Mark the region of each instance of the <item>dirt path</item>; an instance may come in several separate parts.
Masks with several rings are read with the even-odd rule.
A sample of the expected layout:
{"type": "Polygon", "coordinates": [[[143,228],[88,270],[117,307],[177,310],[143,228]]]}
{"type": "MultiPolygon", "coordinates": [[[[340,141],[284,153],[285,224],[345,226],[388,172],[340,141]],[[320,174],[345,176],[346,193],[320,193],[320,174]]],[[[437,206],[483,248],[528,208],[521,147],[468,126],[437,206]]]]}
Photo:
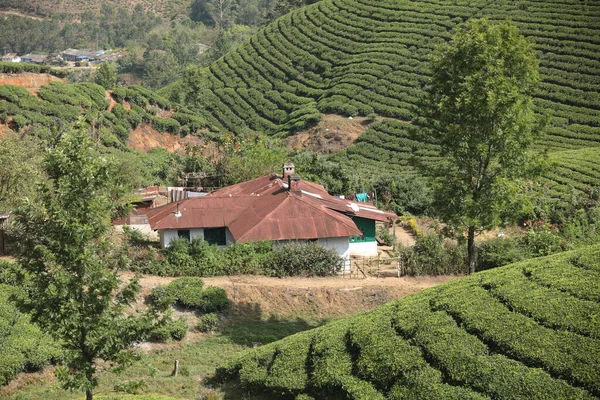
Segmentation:
{"type": "Polygon", "coordinates": [[[9,15],[27,18],[39,21],[43,21],[45,19],[44,18],[37,16],[20,12],[19,11],[11,10],[0,10],[0,15],[4,15],[8,16],[9,15]]]}
{"type": "MultiPolygon", "coordinates": [[[[325,288],[347,290],[355,290],[359,288],[370,287],[382,287],[395,288],[399,290],[403,290],[410,293],[440,284],[455,278],[452,276],[442,276],[394,277],[378,278],[356,279],[345,278],[340,276],[330,277],[315,277],[311,278],[301,277],[279,278],[249,275],[242,275],[229,277],[224,276],[203,278],[206,285],[221,286],[221,287],[234,286],[274,287],[297,288],[302,289],[325,288]]],[[[143,275],[141,279],[141,284],[143,288],[152,288],[158,286],[167,284],[177,278],[167,277],[161,277],[149,275],[143,275]]],[[[134,275],[130,273],[124,273],[123,276],[127,278],[134,275]]]]}

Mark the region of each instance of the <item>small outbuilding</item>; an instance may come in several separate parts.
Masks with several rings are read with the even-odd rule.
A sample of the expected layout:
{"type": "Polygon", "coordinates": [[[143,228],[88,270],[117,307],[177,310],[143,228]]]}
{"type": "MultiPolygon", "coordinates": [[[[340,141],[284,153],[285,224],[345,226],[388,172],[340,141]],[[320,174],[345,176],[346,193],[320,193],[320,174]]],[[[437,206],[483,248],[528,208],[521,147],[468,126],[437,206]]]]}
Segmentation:
{"type": "Polygon", "coordinates": [[[40,54],[28,54],[21,57],[22,62],[28,63],[39,64],[44,64],[48,59],[48,55],[40,54]]]}
{"type": "Polygon", "coordinates": [[[18,56],[17,53],[7,53],[2,57],[2,61],[5,62],[21,62],[21,57],[18,56]]]}

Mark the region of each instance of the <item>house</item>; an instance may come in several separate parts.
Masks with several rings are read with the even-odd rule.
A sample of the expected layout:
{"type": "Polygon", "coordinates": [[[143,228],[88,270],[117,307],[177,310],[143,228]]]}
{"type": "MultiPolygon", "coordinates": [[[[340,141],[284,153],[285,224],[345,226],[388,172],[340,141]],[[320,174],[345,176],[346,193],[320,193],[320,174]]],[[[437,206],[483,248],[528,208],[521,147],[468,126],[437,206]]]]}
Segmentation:
{"type": "Polygon", "coordinates": [[[48,55],[38,54],[28,54],[21,57],[22,62],[29,63],[38,64],[42,64],[46,62],[48,58],[48,55]]]}
{"type": "Polygon", "coordinates": [[[133,209],[127,217],[114,219],[112,224],[119,227],[125,225],[129,226],[131,229],[136,230],[149,237],[155,237],[156,233],[151,228],[149,224],[147,214],[149,210],[157,206],[157,205],[166,203],[164,196],[160,197],[158,185],[149,187],[138,189],[135,194],[137,198],[129,204],[133,205],[133,209]]]}
{"type": "Polygon", "coordinates": [[[162,247],[166,247],[175,238],[191,238],[201,237],[208,242],[223,248],[237,242],[246,242],[270,240],[277,246],[293,241],[317,241],[326,248],[335,249],[342,257],[349,259],[349,255],[377,256],[377,243],[375,237],[375,221],[386,222],[397,217],[394,213],[383,211],[369,204],[352,202],[332,196],[320,185],[302,180],[296,173],[294,164],[284,164],[284,174],[272,174],[217,190],[205,196],[186,199],[149,210],[147,216],[152,229],[158,231],[162,247]]]}
{"type": "Polygon", "coordinates": [[[2,61],[7,62],[21,62],[21,58],[16,54],[18,53],[7,53],[2,57],[2,61]]]}
{"type": "Polygon", "coordinates": [[[0,211],[0,256],[3,256],[8,255],[8,240],[7,235],[6,235],[4,226],[11,213],[10,211],[0,211]]]}
{"type": "Polygon", "coordinates": [[[97,56],[97,52],[89,50],[67,49],[61,53],[61,57],[66,61],[76,62],[89,61],[94,60],[97,56]]]}

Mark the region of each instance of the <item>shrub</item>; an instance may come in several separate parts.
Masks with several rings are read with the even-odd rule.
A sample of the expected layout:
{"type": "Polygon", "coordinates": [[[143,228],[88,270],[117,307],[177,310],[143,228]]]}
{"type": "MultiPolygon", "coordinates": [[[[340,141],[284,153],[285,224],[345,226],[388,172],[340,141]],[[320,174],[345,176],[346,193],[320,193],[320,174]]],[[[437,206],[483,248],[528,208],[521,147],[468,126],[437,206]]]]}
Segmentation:
{"type": "Polygon", "coordinates": [[[394,238],[392,234],[390,234],[389,229],[385,226],[379,226],[377,230],[377,237],[381,240],[388,246],[392,246],[394,243],[394,238]]]}
{"type": "Polygon", "coordinates": [[[17,292],[18,288],[0,283],[0,385],[8,383],[20,372],[26,370],[37,370],[43,367],[60,354],[58,349],[49,336],[41,332],[37,325],[32,324],[28,315],[21,313],[8,298],[17,292]]]}
{"type": "Polygon", "coordinates": [[[155,288],[152,291],[150,299],[152,304],[159,310],[165,310],[171,305],[176,303],[183,306],[197,309],[202,312],[207,313],[222,311],[228,308],[230,304],[224,289],[212,286],[203,290],[203,282],[201,278],[193,277],[184,277],[172,281],[169,285],[155,288]]]}
{"type": "Polygon", "coordinates": [[[152,289],[150,300],[153,305],[159,310],[166,310],[170,306],[175,303],[176,297],[172,290],[170,286],[161,286],[152,289]]]}
{"type": "Polygon", "coordinates": [[[211,286],[206,289],[202,294],[202,302],[199,308],[202,311],[207,313],[226,310],[230,306],[230,302],[224,289],[219,287],[211,286]]]}
{"type": "Polygon", "coordinates": [[[552,254],[564,250],[562,239],[556,234],[550,231],[551,230],[531,230],[523,237],[523,245],[530,250],[533,255],[538,256],[543,256],[552,254]]]}
{"type": "Polygon", "coordinates": [[[496,238],[480,242],[477,251],[477,261],[476,270],[479,271],[498,267],[522,260],[531,257],[531,253],[521,245],[517,239],[505,238],[496,238]]]}
{"type": "Polygon", "coordinates": [[[404,272],[409,275],[424,275],[460,274],[466,272],[466,255],[464,246],[456,244],[444,239],[440,234],[417,235],[415,246],[409,247],[402,247],[399,251],[404,272]]]}
{"type": "Polygon", "coordinates": [[[188,328],[187,322],[183,317],[177,320],[173,320],[169,317],[160,324],[154,328],[149,337],[149,340],[153,342],[165,342],[172,339],[177,341],[182,340],[187,332],[188,328]]]}
{"type": "Polygon", "coordinates": [[[209,313],[199,317],[196,327],[201,332],[215,332],[218,328],[220,321],[218,315],[215,313],[209,313]]]}
{"type": "Polygon", "coordinates": [[[340,271],[343,265],[343,260],[334,249],[326,249],[314,241],[307,243],[291,243],[285,245],[273,252],[272,256],[266,266],[266,272],[271,275],[280,277],[287,276],[322,276],[333,275],[340,271]]]}

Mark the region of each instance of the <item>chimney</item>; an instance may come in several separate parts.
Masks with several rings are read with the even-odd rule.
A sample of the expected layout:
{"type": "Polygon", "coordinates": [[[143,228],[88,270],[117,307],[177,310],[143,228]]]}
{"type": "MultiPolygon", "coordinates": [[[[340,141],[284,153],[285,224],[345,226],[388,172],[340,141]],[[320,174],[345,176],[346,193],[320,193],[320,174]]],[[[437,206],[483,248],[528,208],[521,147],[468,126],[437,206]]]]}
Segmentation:
{"type": "Polygon", "coordinates": [[[176,206],[175,218],[176,217],[181,217],[182,214],[181,213],[179,208],[180,204],[179,201],[176,206]]]}
{"type": "Polygon", "coordinates": [[[295,166],[293,163],[289,162],[288,163],[284,163],[283,168],[283,176],[284,178],[287,177],[292,174],[295,174],[295,166]]]}
{"type": "Polygon", "coordinates": [[[289,191],[294,190],[298,190],[298,183],[299,183],[301,179],[299,175],[295,173],[295,167],[293,163],[285,163],[283,167],[283,175],[284,179],[287,178],[288,188],[289,191]]]}

